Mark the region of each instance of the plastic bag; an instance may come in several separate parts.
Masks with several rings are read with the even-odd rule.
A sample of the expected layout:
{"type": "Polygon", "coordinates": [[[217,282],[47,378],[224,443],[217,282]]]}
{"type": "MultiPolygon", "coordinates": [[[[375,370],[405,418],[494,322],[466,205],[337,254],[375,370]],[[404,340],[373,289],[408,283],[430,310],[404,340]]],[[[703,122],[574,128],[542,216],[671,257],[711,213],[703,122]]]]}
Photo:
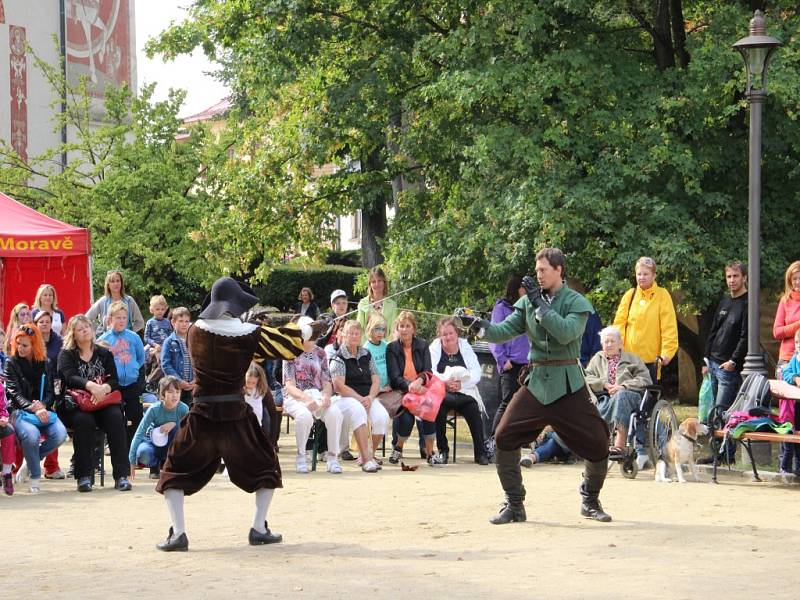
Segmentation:
{"type": "Polygon", "coordinates": [[[703,379],[699,393],[698,410],[698,420],[705,422],[707,419],[709,414],[715,403],[711,379],[710,375],[706,375],[703,379]]]}
{"type": "Polygon", "coordinates": [[[428,422],[435,422],[440,407],[446,392],[444,382],[437,377],[431,376],[425,385],[425,390],[423,394],[418,394],[409,392],[405,394],[402,400],[402,405],[413,415],[428,422]]]}

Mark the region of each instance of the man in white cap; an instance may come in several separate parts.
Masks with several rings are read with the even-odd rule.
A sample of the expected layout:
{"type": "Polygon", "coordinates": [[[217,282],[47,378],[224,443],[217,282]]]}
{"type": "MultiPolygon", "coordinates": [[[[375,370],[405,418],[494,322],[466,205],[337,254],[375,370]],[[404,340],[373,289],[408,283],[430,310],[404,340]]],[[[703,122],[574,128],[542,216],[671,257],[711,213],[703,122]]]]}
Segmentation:
{"type": "Polygon", "coordinates": [[[281,472],[273,444],[268,440],[255,415],[244,399],[243,392],[246,372],[252,360],[278,359],[291,360],[303,352],[303,341],[328,328],[327,320],[299,327],[293,323],[277,329],[238,318],[259,302],[248,286],[226,276],[215,282],[197,321],[188,333],[188,344],[195,373],[194,401],[170,447],[156,490],[165,496],[172,523],[166,540],[156,546],[163,551],[187,551],[188,547],[183,510],[184,497],[200,490],[211,480],[223,458],[232,483],[248,493],[255,493],[256,507],[254,522],[247,539],[252,546],[280,542],[283,537],[268,530],[266,516],[275,488],[282,487],[281,472]]]}

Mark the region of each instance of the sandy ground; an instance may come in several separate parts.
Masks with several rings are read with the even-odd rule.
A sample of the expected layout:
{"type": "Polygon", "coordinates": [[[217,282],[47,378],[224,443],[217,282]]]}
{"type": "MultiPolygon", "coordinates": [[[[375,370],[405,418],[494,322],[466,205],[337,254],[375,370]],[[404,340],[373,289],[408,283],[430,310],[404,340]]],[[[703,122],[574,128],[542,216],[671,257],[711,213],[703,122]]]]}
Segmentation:
{"type": "MultiPolygon", "coordinates": [[[[112,598],[124,594],[140,597],[259,598],[699,598],[727,589],[741,597],[797,598],[796,575],[790,569],[783,578],[764,578],[763,574],[787,565],[786,545],[800,533],[795,515],[800,488],[730,478],[715,486],[708,483],[656,484],[649,470],[634,480],[623,479],[614,467],[601,497],[614,522],[606,525],[585,520],[578,514],[580,466],[540,465],[526,471],[528,523],[494,527],[487,522],[502,498],[494,469],[463,462],[437,469],[423,465],[414,473],[386,465],[379,474],[364,474],[351,463],[344,463],[345,473],[336,477],[323,471],[307,475],[294,474],[290,437],[281,437],[285,488],[277,492],[269,514],[271,527],[285,536],[282,545],[248,547],[246,537],[251,523],[253,498],[219,477],[185,503],[190,552],[162,555],[153,545],[165,536],[169,523],[162,497],[154,492],[154,482],[139,474],[130,493],[115,492],[112,481],[88,494],[77,494],[73,480],[43,482],[43,493],[31,497],[22,486],[13,497],[0,497],[0,521],[6,543],[2,570],[11,577],[2,586],[17,598],[112,598]]],[[[72,449],[62,448],[62,466],[72,449]]]]}

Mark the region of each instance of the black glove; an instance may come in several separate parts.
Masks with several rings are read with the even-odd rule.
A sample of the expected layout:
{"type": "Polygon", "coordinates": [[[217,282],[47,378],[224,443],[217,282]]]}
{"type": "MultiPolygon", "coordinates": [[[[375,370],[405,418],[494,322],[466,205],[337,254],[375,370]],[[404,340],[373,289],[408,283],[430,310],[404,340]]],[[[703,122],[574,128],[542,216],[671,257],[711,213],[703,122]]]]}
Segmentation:
{"type": "Polygon", "coordinates": [[[531,303],[537,308],[540,308],[544,306],[549,306],[542,296],[542,291],[537,282],[532,276],[524,276],[522,280],[522,285],[526,292],[527,297],[531,303]]]}
{"type": "Polygon", "coordinates": [[[311,339],[318,339],[323,336],[326,337],[330,335],[334,325],[334,320],[331,314],[326,313],[319,316],[318,319],[310,324],[312,331],[312,335],[311,339]]]}
{"type": "Polygon", "coordinates": [[[259,326],[263,324],[269,324],[270,320],[270,312],[264,309],[254,310],[256,309],[251,309],[246,315],[245,322],[247,323],[254,324],[259,326]]]}

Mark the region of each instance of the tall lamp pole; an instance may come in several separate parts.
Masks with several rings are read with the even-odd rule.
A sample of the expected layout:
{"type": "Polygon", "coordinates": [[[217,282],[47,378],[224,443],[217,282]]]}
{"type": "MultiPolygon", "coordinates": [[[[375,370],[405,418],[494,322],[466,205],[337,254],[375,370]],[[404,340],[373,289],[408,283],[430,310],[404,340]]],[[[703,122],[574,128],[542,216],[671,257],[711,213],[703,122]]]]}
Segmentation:
{"type": "Polygon", "coordinates": [[[754,373],[766,374],[766,366],[760,344],[760,229],[761,197],[761,135],[763,106],[767,93],[767,71],[770,61],[781,42],[775,38],[766,35],[766,23],[764,15],[761,11],[756,11],[749,24],[749,36],[739,40],[733,46],[743,57],[747,73],[747,84],[746,95],[750,108],[749,146],[748,261],[748,349],[743,368],[742,376],[747,376],[754,373]]]}

